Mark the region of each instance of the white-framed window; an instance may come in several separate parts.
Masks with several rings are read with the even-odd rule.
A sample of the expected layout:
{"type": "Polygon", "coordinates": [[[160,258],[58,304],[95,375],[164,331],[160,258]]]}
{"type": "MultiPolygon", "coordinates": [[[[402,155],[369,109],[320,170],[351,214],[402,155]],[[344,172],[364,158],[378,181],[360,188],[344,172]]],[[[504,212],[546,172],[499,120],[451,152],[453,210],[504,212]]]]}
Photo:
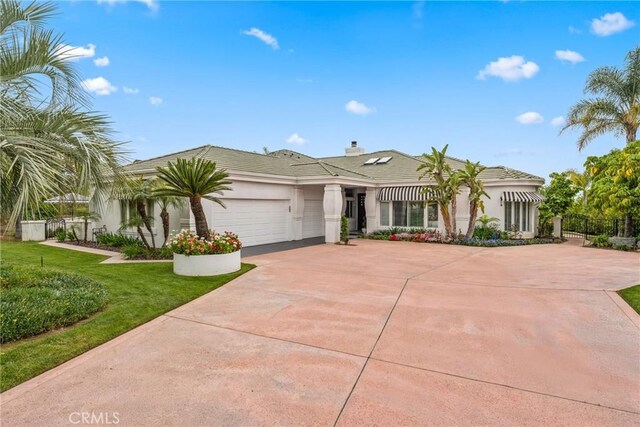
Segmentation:
{"type": "MultiPolygon", "coordinates": [[[[120,216],[121,224],[127,223],[133,216],[137,215],[136,201],[120,200],[120,216]]],[[[155,203],[152,201],[146,201],[146,211],[147,217],[152,218],[154,217],[154,209],[155,203]]]]}
{"type": "Polygon", "coordinates": [[[351,200],[347,199],[346,201],[345,216],[348,218],[354,218],[355,214],[354,207],[354,200],[351,200]]]}
{"type": "Polygon", "coordinates": [[[383,226],[389,226],[389,213],[390,203],[388,202],[380,202],[380,225],[383,226]]]}
{"type": "Polygon", "coordinates": [[[423,202],[417,201],[393,201],[393,226],[410,227],[424,227],[424,206],[423,202]]]}
{"type": "Polygon", "coordinates": [[[439,211],[437,202],[428,202],[427,207],[427,228],[438,228],[439,222],[439,211]]]}
{"type": "Polygon", "coordinates": [[[531,218],[532,202],[504,202],[504,230],[509,231],[513,230],[518,231],[530,232],[532,224],[531,218]]]}

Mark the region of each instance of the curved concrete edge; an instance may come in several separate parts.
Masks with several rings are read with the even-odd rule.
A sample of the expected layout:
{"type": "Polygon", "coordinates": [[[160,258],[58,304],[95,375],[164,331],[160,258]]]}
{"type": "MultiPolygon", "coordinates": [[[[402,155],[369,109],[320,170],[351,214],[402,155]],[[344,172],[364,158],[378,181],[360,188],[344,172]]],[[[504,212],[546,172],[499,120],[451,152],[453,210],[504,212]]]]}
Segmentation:
{"type": "Polygon", "coordinates": [[[624,313],[634,324],[640,330],[640,315],[619,295],[614,291],[608,291],[604,291],[612,300],[624,313]]]}
{"type": "Polygon", "coordinates": [[[102,264],[114,264],[137,263],[162,263],[173,262],[173,260],[126,260],[121,253],[112,251],[105,250],[74,245],[59,242],[50,240],[39,242],[43,245],[82,252],[110,257],[99,263],[102,264]]]}

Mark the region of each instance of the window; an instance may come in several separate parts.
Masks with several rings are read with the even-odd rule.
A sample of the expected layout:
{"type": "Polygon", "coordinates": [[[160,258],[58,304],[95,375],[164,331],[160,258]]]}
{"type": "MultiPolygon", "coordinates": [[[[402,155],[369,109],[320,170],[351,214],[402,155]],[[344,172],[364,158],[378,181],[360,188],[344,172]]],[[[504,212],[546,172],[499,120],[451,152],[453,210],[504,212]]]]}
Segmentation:
{"type": "Polygon", "coordinates": [[[379,159],[379,158],[375,157],[377,158],[371,158],[364,162],[364,165],[372,165],[376,163],[379,159]]]}
{"type": "Polygon", "coordinates": [[[504,202],[504,211],[505,215],[504,224],[504,230],[509,231],[515,230],[528,232],[531,231],[531,208],[532,204],[529,202],[504,202]]]}
{"type": "Polygon", "coordinates": [[[354,216],[354,200],[346,200],[346,204],[345,215],[347,218],[353,218],[354,216]]]}
{"type": "Polygon", "coordinates": [[[389,226],[389,202],[380,202],[380,225],[383,226],[389,226]]]}
{"type": "MultiPolygon", "coordinates": [[[[130,221],[132,217],[136,216],[137,214],[136,202],[132,201],[120,200],[120,216],[121,224],[124,224],[130,221]]],[[[154,218],[154,211],[155,203],[152,201],[146,201],[146,213],[148,218],[154,218]]]]}
{"type": "Polygon", "coordinates": [[[438,218],[439,214],[438,207],[438,203],[436,202],[429,202],[427,208],[427,227],[430,228],[438,228],[439,223],[438,218]]]}
{"type": "Polygon", "coordinates": [[[377,164],[385,164],[389,162],[392,158],[392,157],[388,156],[390,157],[384,157],[379,159],[376,163],[377,164]]]}
{"type": "Polygon", "coordinates": [[[412,227],[424,227],[424,211],[423,202],[393,201],[393,226],[412,227]]]}

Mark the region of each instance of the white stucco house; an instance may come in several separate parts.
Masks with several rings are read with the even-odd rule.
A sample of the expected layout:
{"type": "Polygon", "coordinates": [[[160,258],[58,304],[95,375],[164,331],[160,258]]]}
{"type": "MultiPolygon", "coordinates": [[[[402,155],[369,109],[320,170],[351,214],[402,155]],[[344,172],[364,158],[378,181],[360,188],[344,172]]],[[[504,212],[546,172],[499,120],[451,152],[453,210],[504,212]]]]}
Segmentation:
{"type": "MultiPolygon", "coordinates": [[[[324,236],[327,243],[339,241],[340,219],[343,214],[348,217],[351,230],[373,230],[390,227],[420,227],[445,230],[435,202],[429,202],[420,191],[429,181],[418,181],[416,169],[421,163],[421,156],[413,156],[394,150],[387,150],[367,153],[353,141],[343,156],[315,158],[289,150],[279,150],[268,155],[209,145],[146,160],[133,162],[125,168],[133,174],[153,177],[157,167],[179,158],[203,157],[216,161],[218,166],[228,171],[232,189],[222,196],[227,209],[203,199],[203,204],[210,227],[217,231],[232,231],[239,235],[245,246],[249,246],[324,236]]],[[[507,231],[515,223],[525,238],[535,236],[538,214],[538,206],[542,199],[538,191],[544,180],[534,175],[501,166],[487,167],[481,176],[490,199],[485,200],[485,213],[500,220],[500,226],[507,231]]],[[[130,214],[131,207],[125,202],[111,201],[97,208],[102,218],[97,225],[105,225],[109,231],[117,231],[130,214]]],[[[189,208],[170,212],[171,230],[195,227],[189,208]]],[[[463,191],[458,200],[457,224],[459,229],[466,230],[469,217],[467,196],[463,191]]],[[[147,207],[153,217],[156,234],[162,235],[159,207],[151,205],[147,207]]],[[[465,162],[454,158],[447,158],[453,168],[462,168],[465,162]]]]}

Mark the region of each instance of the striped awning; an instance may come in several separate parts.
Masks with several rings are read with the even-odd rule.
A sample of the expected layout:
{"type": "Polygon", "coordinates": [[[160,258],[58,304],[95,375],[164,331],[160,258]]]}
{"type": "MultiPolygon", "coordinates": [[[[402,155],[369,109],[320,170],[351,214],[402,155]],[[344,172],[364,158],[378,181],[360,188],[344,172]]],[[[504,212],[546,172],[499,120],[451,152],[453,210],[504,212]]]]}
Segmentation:
{"type": "Polygon", "coordinates": [[[383,201],[425,201],[429,198],[422,191],[424,187],[420,186],[400,186],[398,187],[386,187],[382,188],[378,195],[378,200],[383,201]]]}
{"type": "Polygon", "coordinates": [[[539,194],[535,192],[526,192],[510,191],[508,192],[503,192],[503,201],[508,202],[530,202],[539,203],[544,201],[544,197],[539,194]]]}

